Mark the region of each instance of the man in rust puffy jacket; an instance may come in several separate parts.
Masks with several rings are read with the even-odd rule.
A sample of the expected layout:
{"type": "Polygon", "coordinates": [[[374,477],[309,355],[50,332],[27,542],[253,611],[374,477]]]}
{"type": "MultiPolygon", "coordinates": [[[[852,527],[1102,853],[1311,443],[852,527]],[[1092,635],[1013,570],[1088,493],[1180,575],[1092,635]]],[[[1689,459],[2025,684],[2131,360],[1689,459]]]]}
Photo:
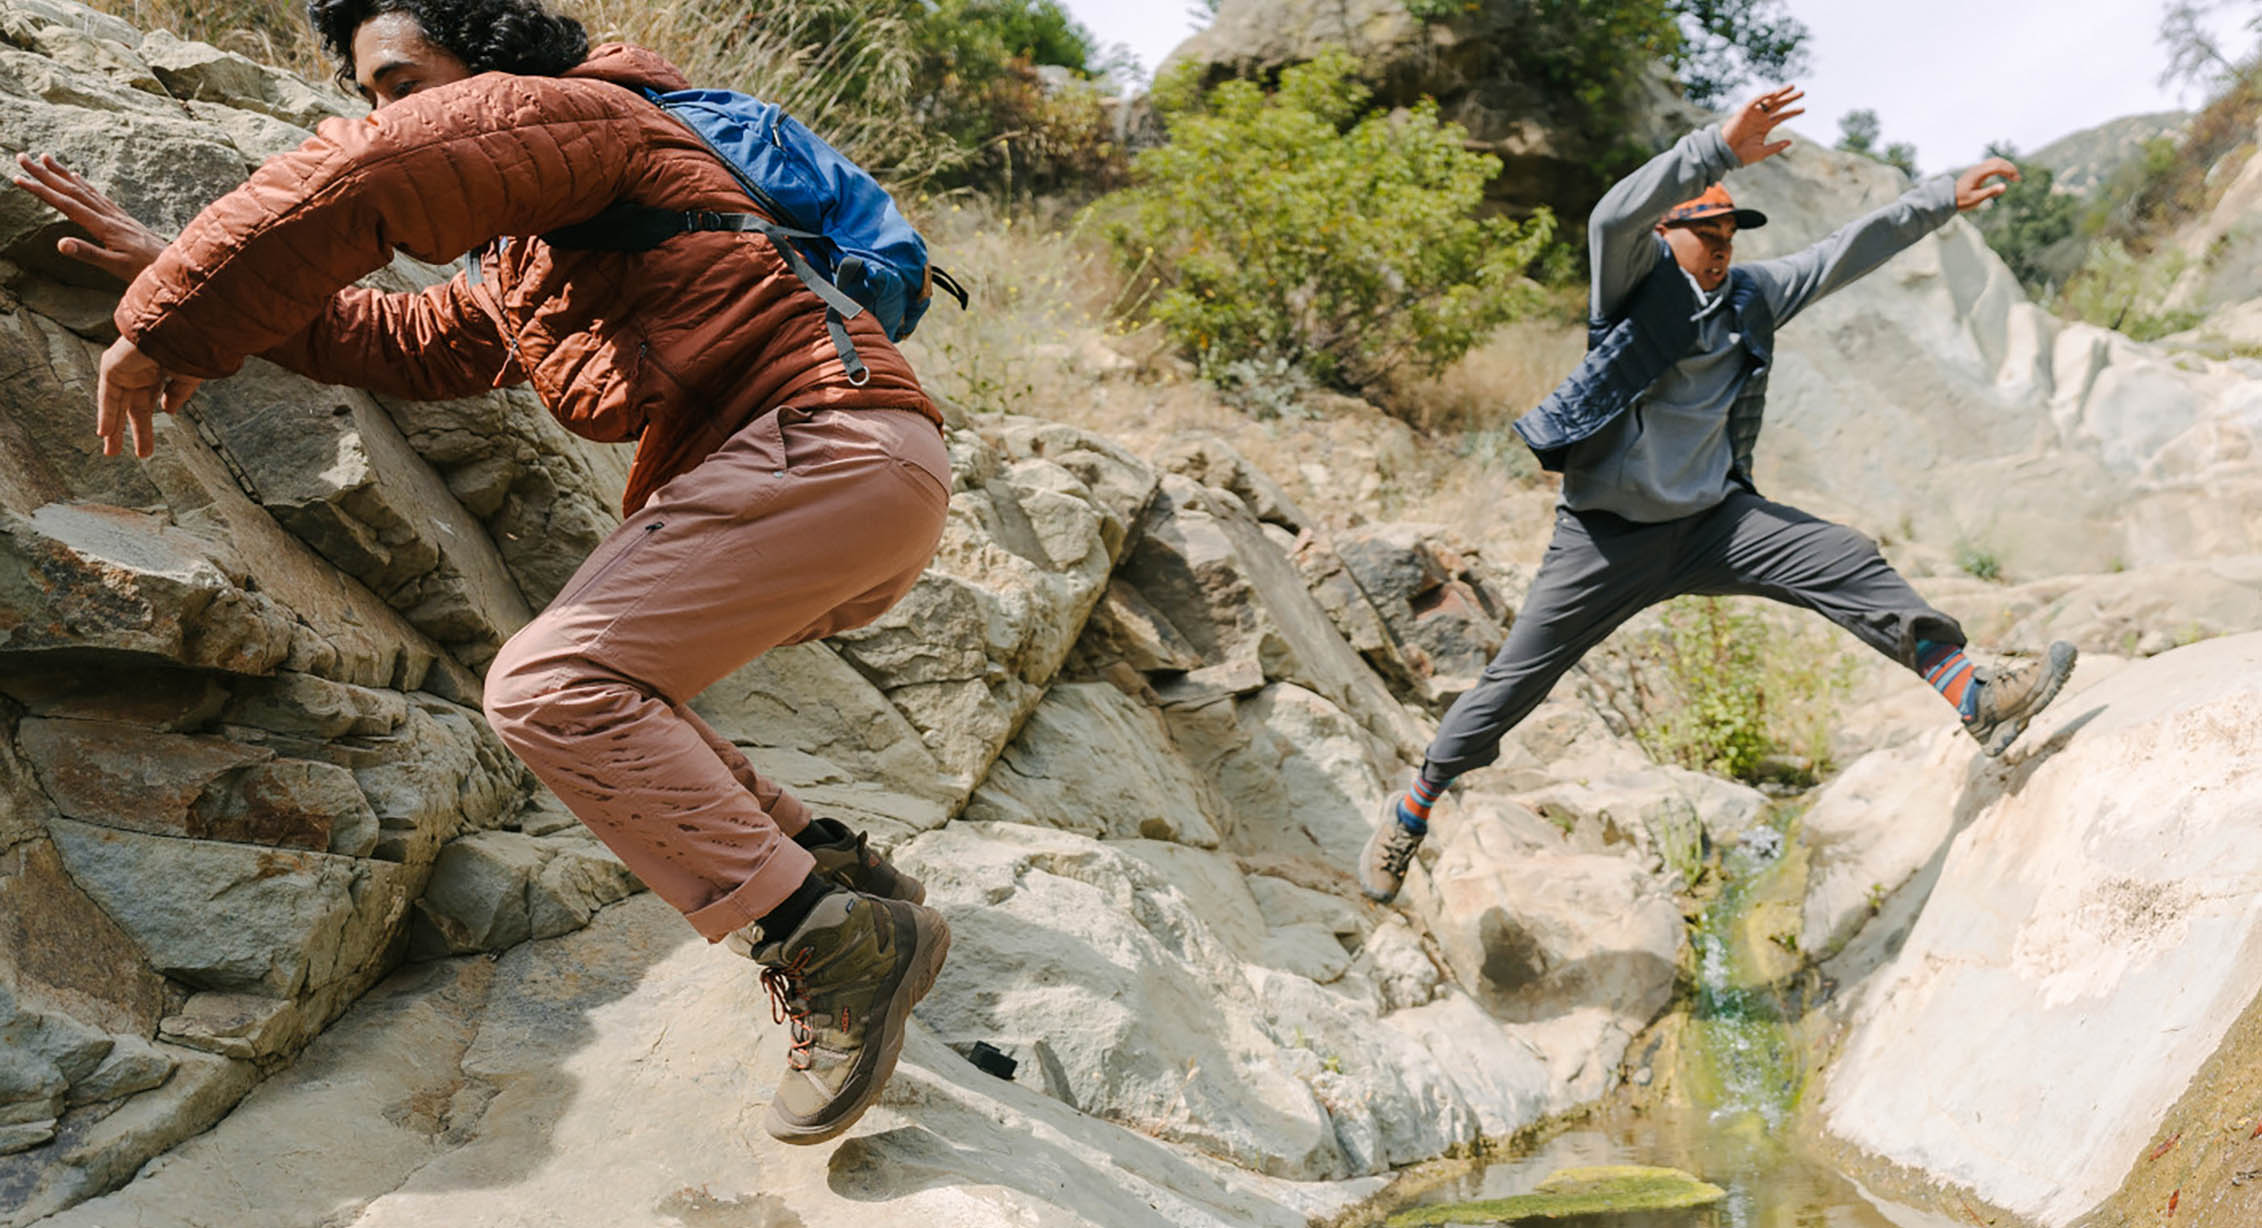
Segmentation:
{"type": "Polygon", "coordinates": [[[254,354],[316,379],[407,398],[446,399],[525,382],[569,429],[598,442],[638,441],[619,527],[489,667],[483,703],[498,734],[621,859],[711,942],[736,937],[755,959],[793,1038],[767,1126],[781,1140],[816,1143],[848,1129],[892,1073],[910,1008],[931,986],[948,948],[949,930],[922,892],[837,821],[817,818],[688,708],[700,690],[766,650],[868,623],[911,588],[940,538],[950,484],[938,413],[869,312],[846,323],[870,377],[852,384],[826,329],[826,309],[761,234],[697,231],[639,253],[559,249],[540,237],[625,200],[671,210],[748,211],[746,194],[692,132],[635,90],[689,87],[658,55],[625,45],[589,49],[581,25],[526,0],[310,0],[309,16],[348,84],[375,107],[365,120],[330,120],[300,149],[273,159],[166,244],[53,159],[19,156],[19,183],[89,232],[60,249],[131,281],[114,317],[121,337],[101,358],[97,424],[108,454],[152,455],[154,412],[179,408],[199,381],[227,376],[254,354]],[[399,249],[436,264],[480,252],[477,270],[416,294],[386,294],[354,286],[399,249]]]}

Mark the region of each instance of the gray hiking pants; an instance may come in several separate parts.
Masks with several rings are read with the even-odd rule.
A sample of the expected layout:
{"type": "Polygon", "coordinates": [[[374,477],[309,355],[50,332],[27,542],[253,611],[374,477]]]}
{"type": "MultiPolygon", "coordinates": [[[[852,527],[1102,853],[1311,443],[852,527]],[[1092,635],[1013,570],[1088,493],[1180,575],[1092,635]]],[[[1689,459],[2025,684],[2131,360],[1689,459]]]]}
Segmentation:
{"type": "Polygon", "coordinates": [[[1557,529],[1505,644],[1474,687],[1451,705],[1426,756],[1424,775],[1439,781],[1494,762],[1503,736],[1542,702],[1561,675],[1635,613],[1676,595],[1755,595],[1817,611],[1878,651],[1914,670],[1917,641],[1962,645],[1966,638],[1956,621],[1927,604],[1860,533],[1740,489],[1708,511],[1660,523],[1633,522],[1607,512],[1557,511],[1557,529]]]}

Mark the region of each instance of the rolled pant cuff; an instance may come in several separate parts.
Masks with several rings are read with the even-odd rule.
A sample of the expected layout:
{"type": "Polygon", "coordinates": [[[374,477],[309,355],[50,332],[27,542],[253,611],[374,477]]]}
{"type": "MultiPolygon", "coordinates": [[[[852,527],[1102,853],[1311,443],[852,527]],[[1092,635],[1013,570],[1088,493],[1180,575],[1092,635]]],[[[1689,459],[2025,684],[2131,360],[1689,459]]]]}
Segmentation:
{"type": "Polygon", "coordinates": [[[770,912],[795,891],[815,868],[815,859],[805,848],[785,839],[762,866],[758,874],[722,898],[685,915],[687,920],[709,943],[715,943],[770,912]]]}

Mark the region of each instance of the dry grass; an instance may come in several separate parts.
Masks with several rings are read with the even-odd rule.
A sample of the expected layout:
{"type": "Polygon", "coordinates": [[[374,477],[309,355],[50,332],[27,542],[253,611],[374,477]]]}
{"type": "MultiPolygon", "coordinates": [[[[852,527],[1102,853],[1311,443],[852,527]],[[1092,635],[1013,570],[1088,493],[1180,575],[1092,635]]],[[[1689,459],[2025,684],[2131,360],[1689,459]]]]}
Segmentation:
{"type": "Polygon", "coordinates": [[[1389,407],[1422,431],[1441,435],[1498,432],[1524,411],[1539,403],[1578,363],[1585,353],[1584,289],[1552,291],[1548,309],[1538,316],[1508,325],[1436,378],[1393,386],[1388,393],[1389,407]]]}
{"type": "Polygon", "coordinates": [[[87,0],[91,8],[120,17],[144,32],[163,29],[189,40],[204,42],[295,73],[317,84],[329,81],[335,66],[321,51],[300,4],[279,0],[87,0]]]}
{"type": "Polygon", "coordinates": [[[1527,323],[1512,326],[1438,379],[1410,389],[1433,412],[1435,428],[1424,431],[1356,399],[1322,394],[1309,397],[1293,412],[1261,420],[1228,405],[1152,330],[1111,327],[1122,285],[1097,237],[1078,232],[1072,219],[1000,215],[990,206],[944,201],[912,206],[937,264],[965,280],[976,296],[971,312],[938,303],[904,348],[927,387],[972,413],[1027,413],[1103,433],[1146,455],[1175,438],[1202,433],[1220,437],[1275,479],[1323,526],[1341,528],[1373,519],[1447,523],[1501,561],[1536,561],[1551,525],[1553,481],[1542,477],[1505,426],[1574,365],[1582,344],[1572,325],[1527,323]]]}
{"type": "MultiPolygon", "coordinates": [[[[891,182],[913,183],[965,156],[954,144],[929,132],[908,102],[914,65],[909,32],[900,5],[887,0],[758,0],[748,5],[721,0],[568,0],[550,7],[585,24],[592,44],[624,40],[650,48],[676,64],[694,83],[737,89],[778,103],[813,130],[891,182]]],[[[317,83],[329,82],[337,65],[321,50],[298,2],[283,0],[91,0],[92,7],[119,16],[145,31],[162,29],[273,65],[317,83]]]]}
{"type": "Polygon", "coordinates": [[[697,85],[734,89],[773,102],[881,178],[897,184],[914,183],[965,157],[952,142],[928,130],[910,100],[915,62],[911,33],[901,5],[890,0],[660,0],[584,0],[558,6],[586,24],[593,43],[625,40],[665,55],[697,85]]]}

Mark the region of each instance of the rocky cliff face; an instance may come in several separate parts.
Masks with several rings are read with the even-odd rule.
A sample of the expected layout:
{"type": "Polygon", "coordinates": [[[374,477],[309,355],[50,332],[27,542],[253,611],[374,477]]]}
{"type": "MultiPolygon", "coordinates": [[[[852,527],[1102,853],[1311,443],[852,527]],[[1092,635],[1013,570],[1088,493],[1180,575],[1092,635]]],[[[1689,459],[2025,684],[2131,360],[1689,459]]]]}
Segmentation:
{"type": "MultiPolygon", "coordinates": [[[[1880,538],[1983,550],[2019,579],[2256,552],[2262,542],[2262,481],[2253,446],[2262,418],[2262,363],[2209,361],[2057,318],[2033,306],[1970,224],[1959,218],[1862,281],[1819,302],[1782,330],[1757,478],[1769,493],[1848,520],[1880,538]]],[[[1893,168],[1806,142],[1726,180],[1739,201],[1769,213],[1770,226],[1739,238],[1739,259],[1764,258],[1797,249],[1899,194],[1906,182],[1893,168]]]]}
{"type": "MultiPolygon", "coordinates": [[[[161,425],[153,460],[102,459],[85,420],[114,292],[53,256],[60,223],[12,190],[0,197],[0,1055],[0,1222],[482,1222],[530,1214],[570,1222],[823,1222],[902,1221],[1293,1224],[1372,1192],[1382,1171],[1509,1133],[1607,1092],[1627,1042],[1670,998],[1681,939],[1670,870],[1643,820],[1547,823],[1529,778],[1498,781],[1404,915],[1360,901],[1346,873],[1380,803],[1429,734],[1426,715],[1496,642],[1513,593],[1437,532],[1388,528],[1331,539],[1227,448],[1195,442],[1147,460],[1093,434],[1028,419],[954,423],[951,521],[932,568],[897,610],[851,635],[772,653],[699,697],[702,714],[816,806],[868,830],[925,880],[958,934],[950,971],[921,1011],[905,1074],[856,1140],[789,1157],[744,1130],[778,1054],[747,964],[693,942],[499,747],[478,713],[479,670],[612,524],[624,454],[572,440],[522,393],[418,406],[310,384],[255,361],[161,425]],[[984,1039],[1020,1059],[1011,1084],[977,1072],[958,1055],[984,1039]],[[1501,875],[1549,886],[1503,899],[1501,875]]],[[[278,73],[54,0],[0,0],[0,147],[55,152],[154,223],[173,227],[332,110],[335,99],[278,73]]],[[[1630,780],[1709,797],[1736,789],[1659,775],[1614,739],[1606,752],[1630,780]]],[[[381,279],[402,288],[436,276],[403,261],[381,279]]]]}

